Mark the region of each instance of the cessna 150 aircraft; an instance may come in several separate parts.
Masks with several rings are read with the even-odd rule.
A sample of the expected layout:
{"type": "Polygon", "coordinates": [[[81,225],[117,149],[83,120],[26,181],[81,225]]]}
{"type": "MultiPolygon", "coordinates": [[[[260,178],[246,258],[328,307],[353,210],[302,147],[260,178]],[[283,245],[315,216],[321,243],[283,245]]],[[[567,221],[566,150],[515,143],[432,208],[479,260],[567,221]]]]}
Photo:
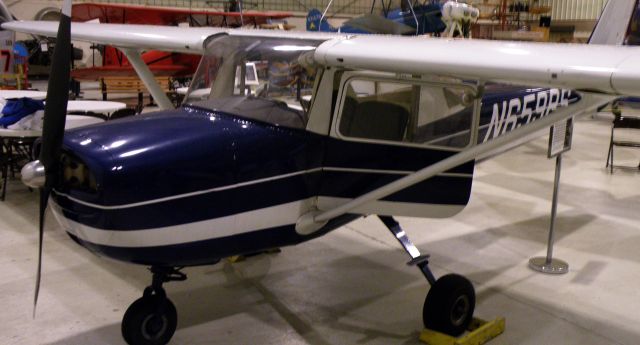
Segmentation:
{"type": "MultiPolygon", "coordinates": [[[[121,333],[129,344],[167,344],[176,329],[177,311],[163,290],[163,283],[187,279],[179,267],[212,264],[225,257],[301,243],[323,235],[363,215],[377,214],[411,257],[410,264],[418,267],[431,285],[423,309],[425,327],[456,335],[464,331],[474,312],[475,296],[472,284],[463,276],[452,274],[436,279],[430,271],[426,254],[422,256],[392,216],[449,217],[464,208],[469,199],[475,160],[515,144],[531,134],[596,107],[620,95],[640,96],[640,48],[621,46],[626,37],[638,35],[637,1],[609,1],[588,45],[543,44],[269,31],[69,23],[70,1],[64,3],[59,29],[51,22],[5,22],[3,29],[59,37],[49,88],[40,159],[27,165],[22,172],[24,183],[40,189],[40,259],[41,263],[44,214],[49,202],[57,219],[75,242],[99,255],[151,267],[152,283],[124,314],[121,333]],[[161,106],[163,111],[64,132],[69,38],[113,45],[124,51],[161,106]],[[184,106],[173,110],[140,58],[140,52],[151,49],[202,54],[202,59],[184,106]],[[531,86],[527,88],[499,86],[494,83],[531,86]]],[[[40,265],[37,272],[36,301],[40,278],[40,265]]],[[[4,18],[11,18],[3,5],[4,18]]]]}

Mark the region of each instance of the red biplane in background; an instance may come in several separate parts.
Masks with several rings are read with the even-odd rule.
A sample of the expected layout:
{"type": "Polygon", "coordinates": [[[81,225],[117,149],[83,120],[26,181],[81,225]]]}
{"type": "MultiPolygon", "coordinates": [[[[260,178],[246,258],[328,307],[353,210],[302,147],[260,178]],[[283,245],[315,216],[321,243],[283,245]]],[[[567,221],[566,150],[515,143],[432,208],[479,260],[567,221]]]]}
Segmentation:
{"type": "MultiPolygon", "coordinates": [[[[117,4],[97,3],[90,3],[74,4],[72,10],[72,20],[76,22],[85,22],[98,19],[101,23],[122,24],[138,24],[176,26],[186,23],[192,27],[208,26],[213,27],[231,27],[252,26],[257,28],[264,24],[268,24],[275,20],[281,20],[291,16],[290,12],[273,12],[241,11],[232,1],[226,11],[218,10],[153,7],[117,4]]],[[[183,77],[193,75],[200,60],[200,55],[196,55],[150,51],[141,56],[155,76],[183,77]]],[[[100,50],[103,58],[102,66],[95,66],[77,69],[72,72],[73,78],[81,80],[96,80],[100,77],[109,76],[136,76],[136,72],[122,52],[110,46],[106,46],[100,50]]]]}

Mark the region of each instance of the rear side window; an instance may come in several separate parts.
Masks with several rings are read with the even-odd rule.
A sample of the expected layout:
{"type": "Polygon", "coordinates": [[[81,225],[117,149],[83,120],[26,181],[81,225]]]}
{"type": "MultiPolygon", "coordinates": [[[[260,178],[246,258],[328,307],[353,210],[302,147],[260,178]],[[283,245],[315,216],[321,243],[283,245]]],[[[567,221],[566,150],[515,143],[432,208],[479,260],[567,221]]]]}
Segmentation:
{"type": "Polygon", "coordinates": [[[397,81],[350,78],[343,88],[340,120],[338,128],[340,135],[346,137],[379,141],[388,141],[456,148],[466,147],[470,143],[473,112],[473,104],[463,101],[468,98],[463,87],[436,85],[397,81]]]}

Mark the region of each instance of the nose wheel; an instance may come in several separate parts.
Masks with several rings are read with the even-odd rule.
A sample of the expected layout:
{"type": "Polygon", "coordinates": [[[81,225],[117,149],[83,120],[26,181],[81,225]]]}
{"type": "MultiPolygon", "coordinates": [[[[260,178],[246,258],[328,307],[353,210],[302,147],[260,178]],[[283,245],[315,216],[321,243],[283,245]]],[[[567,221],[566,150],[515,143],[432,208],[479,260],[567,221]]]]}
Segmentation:
{"type": "Polygon", "coordinates": [[[421,254],[402,229],[397,221],[391,217],[385,216],[378,216],[385,225],[392,233],[412,259],[407,264],[411,266],[417,266],[421,271],[431,286],[424,303],[423,310],[423,321],[426,328],[453,336],[457,336],[463,333],[469,326],[472,320],[475,307],[475,293],[472,283],[465,277],[455,274],[449,274],[436,279],[429,267],[429,256],[421,254]]]}
{"type": "Polygon", "coordinates": [[[153,345],[167,344],[175,332],[177,324],[177,312],[172,302],[166,296],[154,295],[149,296],[144,296],[133,303],[127,310],[123,318],[122,325],[122,333],[123,337],[128,344],[153,345]]]}
{"type": "Polygon", "coordinates": [[[153,280],[152,285],[146,288],[142,297],[132,303],[125,313],[122,322],[121,329],[124,340],[131,345],[163,345],[168,343],[175,332],[177,325],[177,312],[175,307],[172,302],[168,299],[162,285],[163,283],[171,281],[182,281],[186,279],[186,275],[173,268],[159,268],[153,267],[151,270],[153,274],[153,280]]]}

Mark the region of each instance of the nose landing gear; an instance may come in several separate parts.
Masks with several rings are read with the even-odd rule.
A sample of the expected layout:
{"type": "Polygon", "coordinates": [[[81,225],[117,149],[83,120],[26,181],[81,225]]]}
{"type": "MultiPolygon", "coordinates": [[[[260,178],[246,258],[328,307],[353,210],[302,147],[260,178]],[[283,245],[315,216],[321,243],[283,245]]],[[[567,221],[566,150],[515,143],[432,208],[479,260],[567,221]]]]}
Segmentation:
{"type": "Polygon", "coordinates": [[[392,233],[412,259],[407,263],[411,266],[417,266],[421,271],[431,286],[424,303],[423,310],[423,323],[426,328],[453,336],[457,336],[463,333],[469,326],[472,320],[475,307],[475,292],[472,284],[467,278],[456,274],[448,274],[436,280],[428,265],[429,256],[421,254],[402,229],[396,220],[388,216],[377,216],[392,233]]]}
{"type": "Polygon", "coordinates": [[[123,337],[128,344],[133,345],[162,345],[167,344],[175,332],[177,325],[177,312],[175,307],[172,302],[168,299],[162,285],[163,283],[171,281],[183,281],[187,278],[185,274],[174,268],[164,267],[153,267],[150,269],[153,274],[152,285],[145,289],[142,297],[131,304],[125,313],[122,322],[121,328],[123,337]]]}

